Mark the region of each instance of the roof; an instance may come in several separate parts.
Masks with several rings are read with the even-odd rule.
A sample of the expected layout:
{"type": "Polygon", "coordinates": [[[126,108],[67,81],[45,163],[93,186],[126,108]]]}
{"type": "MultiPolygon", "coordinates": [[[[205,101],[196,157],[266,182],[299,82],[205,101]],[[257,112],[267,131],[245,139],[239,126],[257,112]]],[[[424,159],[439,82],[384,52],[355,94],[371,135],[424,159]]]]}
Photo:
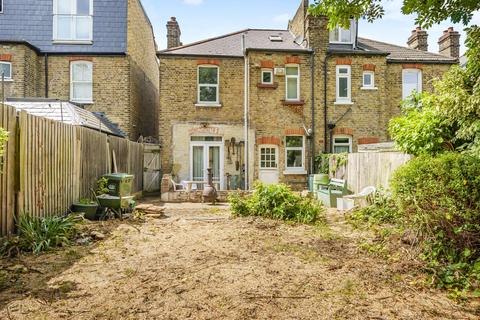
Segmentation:
{"type": "Polygon", "coordinates": [[[247,50],[291,51],[302,52],[310,52],[310,50],[301,45],[295,43],[295,37],[289,30],[263,29],[246,29],[240,31],[182,46],[161,51],[157,54],[166,56],[171,55],[185,55],[212,56],[243,57],[242,40],[242,36],[245,35],[245,45],[247,50]],[[271,41],[269,36],[280,36],[283,41],[271,41]]]}
{"type": "Polygon", "coordinates": [[[369,51],[385,52],[388,53],[387,60],[391,62],[420,62],[441,63],[445,63],[452,64],[457,63],[457,59],[449,57],[435,53],[413,49],[396,45],[369,39],[358,37],[358,47],[364,50],[369,51]]]}
{"type": "Polygon", "coordinates": [[[20,99],[10,98],[4,103],[15,108],[18,110],[23,110],[30,114],[76,126],[80,126],[89,128],[109,134],[123,137],[127,136],[124,132],[116,126],[102,114],[97,114],[79,107],[71,103],[52,99],[20,99]]]}
{"type": "MultiPolygon", "coordinates": [[[[312,51],[302,45],[297,44],[295,36],[288,30],[264,29],[246,29],[240,31],[174,48],[159,51],[158,54],[162,56],[176,55],[185,56],[207,56],[230,57],[243,57],[242,42],[242,36],[245,35],[246,49],[251,50],[310,52],[312,51]],[[272,35],[280,35],[283,41],[279,42],[269,40],[272,35]]],[[[387,61],[392,62],[409,62],[442,63],[453,64],[458,62],[455,58],[448,57],[435,53],[427,52],[369,39],[359,37],[357,48],[353,49],[351,45],[334,44],[330,44],[328,50],[333,53],[372,55],[383,55],[387,56],[387,61]]]]}

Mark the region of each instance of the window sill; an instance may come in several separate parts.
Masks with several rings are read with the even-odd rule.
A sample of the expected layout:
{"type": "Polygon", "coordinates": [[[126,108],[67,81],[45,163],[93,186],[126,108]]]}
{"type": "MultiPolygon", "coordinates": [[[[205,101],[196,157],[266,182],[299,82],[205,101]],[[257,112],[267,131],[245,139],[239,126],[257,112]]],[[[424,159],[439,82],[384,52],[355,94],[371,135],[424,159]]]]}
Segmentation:
{"type": "MultiPolygon", "coordinates": [[[[7,82],[14,82],[14,80],[10,78],[5,78],[4,81],[7,82]]],[[[1,83],[2,79],[0,76],[0,81],[1,83]]]]}
{"type": "Polygon", "coordinates": [[[89,45],[93,44],[93,41],[91,40],[53,40],[53,44],[62,44],[79,45],[89,45]]]}
{"type": "Polygon", "coordinates": [[[218,108],[222,107],[222,104],[216,103],[197,103],[196,102],[195,107],[203,107],[210,108],[208,107],[214,108],[218,108]]]}
{"type": "Polygon", "coordinates": [[[378,88],[376,87],[362,87],[359,89],[364,90],[378,90],[378,88]]]}
{"type": "Polygon", "coordinates": [[[257,84],[257,88],[262,89],[277,89],[278,87],[278,83],[269,84],[259,83],[257,84]]]}
{"type": "Polygon", "coordinates": [[[282,173],[285,175],[306,175],[308,174],[307,171],[303,170],[287,170],[282,173]]]}
{"type": "Polygon", "coordinates": [[[86,104],[94,104],[94,101],[93,100],[87,101],[83,101],[71,100],[69,101],[75,104],[85,105],[86,104]]]}
{"type": "Polygon", "coordinates": [[[282,104],[286,106],[301,106],[305,105],[305,101],[303,100],[281,100],[282,104]]]}
{"type": "Polygon", "coordinates": [[[351,101],[336,101],[335,100],[334,105],[352,105],[355,103],[351,101]]]}

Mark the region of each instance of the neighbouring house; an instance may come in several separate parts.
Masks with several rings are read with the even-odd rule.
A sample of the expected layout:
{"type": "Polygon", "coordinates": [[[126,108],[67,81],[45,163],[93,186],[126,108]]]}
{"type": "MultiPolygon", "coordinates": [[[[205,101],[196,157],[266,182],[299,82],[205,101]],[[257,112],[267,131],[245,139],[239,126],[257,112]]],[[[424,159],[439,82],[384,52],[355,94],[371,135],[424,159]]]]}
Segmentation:
{"type": "Polygon", "coordinates": [[[27,98],[31,97],[52,98],[70,102],[87,110],[104,113],[134,140],[141,136],[157,136],[159,77],[155,38],[150,21],[139,0],[43,0],[39,1],[23,0],[0,0],[2,7],[0,11],[0,74],[4,72],[5,84],[5,97],[10,98],[27,98]]]}
{"type": "Polygon", "coordinates": [[[353,21],[349,30],[338,28],[328,32],[326,17],[313,17],[307,13],[308,1],[303,0],[286,30],[248,29],[185,45],[180,42],[180,26],[174,17],[167,23],[168,49],[158,52],[160,64],[160,139],[163,147],[162,158],[163,172],[172,174],[179,181],[205,181],[207,168],[212,168],[215,182],[224,190],[251,186],[256,179],[269,183],[284,182],[302,190],[306,185],[308,174],[314,172],[314,159],[320,152],[356,152],[359,145],[388,142],[387,122],[400,113],[401,100],[407,98],[413,91],[432,90],[431,80],[441,75],[459,60],[459,33],[450,28],[439,39],[440,53],[428,52],[428,33],[418,28],[412,31],[406,47],[358,37],[357,22],[353,21]]]}

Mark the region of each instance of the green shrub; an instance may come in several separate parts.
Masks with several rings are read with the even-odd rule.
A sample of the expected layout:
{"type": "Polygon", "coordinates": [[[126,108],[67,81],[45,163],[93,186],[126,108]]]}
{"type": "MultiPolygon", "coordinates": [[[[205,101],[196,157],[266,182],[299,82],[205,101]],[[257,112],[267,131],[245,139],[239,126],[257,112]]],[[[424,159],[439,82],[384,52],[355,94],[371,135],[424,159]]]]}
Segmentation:
{"type": "Polygon", "coordinates": [[[372,203],[370,206],[362,208],[353,212],[349,217],[350,222],[358,226],[358,223],[367,223],[367,225],[386,224],[394,224],[398,223],[401,216],[399,209],[395,203],[391,195],[384,190],[380,189],[374,194],[372,203]]]}
{"type": "Polygon", "coordinates": [[[70,245],[76,233],[77,229],[76,227],[82,218],[75,215],[69,215],[65,217],[48,217],[42,218],[34,217],[28,214],[21,214],[17,222],[19,242],[18,243],[21,250],[37,254],[43,251],[51,250],[51,248],[70,245]]]}
{"type": "Polygon", "coordinates": [[[423,244],[424,248],[422,257],[427,263],[435,282],[439,286],[451,289],[456,288],[464,289],[479,288],[480,278],[480,159],[465,154],[447,153],[434,158],[425,156],[416,158],[399,169],[394,175],[391,185],[394,198],[402,213],[402,218],[406,227],[417,231],[423,244]]]}
{"type": "Polygon", "coordinates": [[[295,193],[287,186],[283,184],[269,185],[259,182],[255,183],[253,194],[248,196],[243,196],[237,193],[231,194],[229,198],[233,214],[237,216],[261,216],[267,218],[280,220],[293,221],[301,223],[312,223],[318,220],[324,219],[325,210],[319,202],[311,198],[305,198],[295,193]]]}

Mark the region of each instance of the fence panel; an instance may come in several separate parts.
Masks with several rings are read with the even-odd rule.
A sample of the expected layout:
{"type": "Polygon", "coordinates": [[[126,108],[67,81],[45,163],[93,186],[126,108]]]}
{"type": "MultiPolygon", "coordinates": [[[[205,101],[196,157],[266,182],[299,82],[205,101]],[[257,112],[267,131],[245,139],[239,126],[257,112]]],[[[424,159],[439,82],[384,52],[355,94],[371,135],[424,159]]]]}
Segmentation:
{"type": "Polygon", "coordinates": [[[355,193],[357,193],[367,186],[371,186],[387,188],[389,187],[389,182],[395,170],[412,159],[411,155],[396,153],[355,153],[353,154],[349,154],[344,177],[347,181],[349,190],[355,193]]]}
{"type": "Polygon", "coordinates": [[[0,235],[6,235],[12,233],[14,229],[15,193],[15,169],[16,165],[15,156],[15,148],[17,140],[16,131],[17,133],[17,118],[15,109],[11,107],[0,104],[0,126],[9,132],[9,137],[3,157],[0,160],[0,235]]]}
{"type": "Polygon", "coordinates": [[[143,184],[144,162],[144,145],[134,142],[128,141],[129,151],[129,162],[128,160],[129,167],[128,172],[135,175],[133,186],[133,192],[137,193],[143,190],[143,184]]]}

